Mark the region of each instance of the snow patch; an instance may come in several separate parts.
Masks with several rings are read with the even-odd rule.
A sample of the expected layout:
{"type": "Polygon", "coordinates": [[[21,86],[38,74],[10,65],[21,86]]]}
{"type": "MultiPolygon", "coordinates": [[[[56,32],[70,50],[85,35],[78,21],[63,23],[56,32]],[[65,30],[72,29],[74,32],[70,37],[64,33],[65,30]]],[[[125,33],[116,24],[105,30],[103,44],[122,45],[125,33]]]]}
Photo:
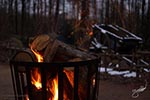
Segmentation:
{"type": "Polygon", "coordinates": [[[111,74],[109,75],[121,75],[129,73],[129,71],[112,71],[107,73],[111,74]]]}
{"type": "Polygon", "coordinates": [[[124,77],[136,77],[136,72],[130,72],[132,73],[125,74],[124,77]]]}
{"type": "Polygon", "coordinates": [[[108,71],[108,74],[113,75],[123,75],[123,77],[136,77],[136,72],[124,71],[116,71],[111,68],[107,68],[101,67],[98,69],[100,73],[101,71],[102,73],[105,72],[105,69],[107,73],[108,71]]]}

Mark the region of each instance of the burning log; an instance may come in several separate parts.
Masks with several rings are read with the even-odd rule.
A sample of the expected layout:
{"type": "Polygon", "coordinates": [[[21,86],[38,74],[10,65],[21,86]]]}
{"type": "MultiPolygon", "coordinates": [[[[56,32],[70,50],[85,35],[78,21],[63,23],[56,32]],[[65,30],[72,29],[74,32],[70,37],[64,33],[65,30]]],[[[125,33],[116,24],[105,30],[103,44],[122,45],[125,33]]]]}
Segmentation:
{"type": "MultiPolygon", "coordinates": [[[[32,96],[32,99],[35,100],[43,100],[42,93],[43,92],[42,89],[37,89],[36,86],[33,85],[31,86],[32,90],[32,94],[31,92],[32,96]]],[[[25,90],[26,90],[25,93],[26,97],[25,95],[25,99],[22,100],[29,100],[28,93],[27,89],[28,91],[28,87],[26,85],[25,90]]],[[[49,91],[46,91],[47,96],[47,100],[50,98],[51,94],[49,91]]]]}
{"type": "Polygon", "coordinates": [[[47,45],[50,38],[48,35],[43,35],[45,34],[41,35],[34,37],[34,38],[31,45],[32,45],[32,48],[38,51],[40,51],[44,49],[47,45]]]}
{"type": "MultiPolygon", "coordinates": [[[[45,48],[44,58],[45,62],[51,62],[64,61],[69,62],[67,61],[71,62],[70,61],[72,62],[86,60],[94,59],[96,57],[88,53],[77,48],[75,48],[62,42],[58,40],[51,40],[47,46],[46,50],[45,48]]],[[[73,88],[74,86],[70,83],[74,83],[70,81],[68,77],[65,77],[69,72],[74,72],[74,70],[69,68],[69,70],[67,67],[68,72],[64,73],[64,85],[65,92],[68,92],[65,94],[70,94],[66,96],[69,98],[71,99],[69,100],[72,100],[73,96],[74,95],[69,93],[73,93],[73,88]]],[[[87,90],[87,89],[86,85],[87,86],[86,82],[88,81],[79,81],[79,96],[80,100],[85,100],[87,99],[86,95],[87,95],[85,91],[87,90]]],[[[81,70],[79,76],[81,79],[82,80],[87,80],[86,77],[87,79],[86,72],[87,74],[87,69],[83,67],[83,68],[79,69],[81,70]]],[[[91,71],[95,71],[95,68],[91,68],[91,71]]],[[[90,72],[91,76],[90,77],[94,76],[93,75],[93,72],[90,72]]]]}
{"type": "Polygon", "coordinates": [[[33,49],[38,51],[39,52],[43,52],[44,56],[43,55],[44,59],[44,62],[61,61],[69,61],[70,59],[79,58],[82,60],[89,60],[94,58],[96,57],[92,55],[87,52],[87,53],[84,51],[80,49],[74,47],[70,45],[64,43],[47,35],[38,35],[40,36],[36,36],[33,40],[31,44],[30,42],[30,47],[31,45],[33,49]]]}
{"type": "Polygon", "coordinates": [[[65,72],[63,76],[64,76],[63,82],[64,80],[63,85],[64,83],[64,94],[66,94],[62,97],[64,97],[64,100],[70,99],[68,100],[73,100],[73,87],[74,87],[69,80],[65,72]]]}

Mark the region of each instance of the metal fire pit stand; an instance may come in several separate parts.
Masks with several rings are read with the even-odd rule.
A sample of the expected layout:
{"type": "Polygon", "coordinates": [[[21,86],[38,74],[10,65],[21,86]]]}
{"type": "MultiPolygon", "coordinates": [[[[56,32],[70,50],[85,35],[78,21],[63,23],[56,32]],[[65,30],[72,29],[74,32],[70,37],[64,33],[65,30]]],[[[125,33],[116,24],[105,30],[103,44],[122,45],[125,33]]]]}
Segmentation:
{"type": "Polygon", "coordinates": [[[42,100],[47,100],[46,82],[46,76],[45,71],[47,71],[47,69],[54,68],[58,68],[58,100],[63,100],[63,69],[67,67],[73,67],[74,69],[74,87],[73,100],[79,100],[78,92],[79,80],[79,71],[80,67],[84,67],[88,69],[87,76],[88,88],[87,95],[87,100],[98,100],[98,77],[98,59],[93,59],[95,60],[82,61],[76,62],[72,62],[54,63],[47,63],[29,62],[25,62],[15,61],[11,60],[10,63],[11,72],[13,84],[14,91],[15,97],[16,100],[25,100],[25,95],[24,90],[27,85],[27,87],[29,100],[34,100],[33,97],[32,91],[33,91],[31,80],[31,69],[36,67],[40,69],[42,82],[42,100]],[[90,74],[92,73],[91,70],[93,68],[95,68],[94,72],[95,74],[94,80],[95,84],[93,88],[93,81],[90,74]]]}

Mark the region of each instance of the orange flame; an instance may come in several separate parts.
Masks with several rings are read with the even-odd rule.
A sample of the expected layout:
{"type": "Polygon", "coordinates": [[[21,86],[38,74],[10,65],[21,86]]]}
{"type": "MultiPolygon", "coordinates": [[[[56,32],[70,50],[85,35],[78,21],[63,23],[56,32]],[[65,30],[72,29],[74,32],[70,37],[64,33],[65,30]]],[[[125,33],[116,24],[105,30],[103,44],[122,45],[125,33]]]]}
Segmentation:
{"type": "Polygon", "coordinates": [[[54,95],[55,93],[54,98],[53,100],[58,100],[58,84],[57,80],[54,79],[54,85],[55,83],[54,88],[54,95]]]}
{"type": "Polygon", "coordinates": [[[74,87],[74,80],[73,82],[74,76],[74,72],[70,70],[68,71],[69,70],[64,70],[64,72],[66,75],[72,87],[74,87]]]}
{"type": "MultiPolygon", "coordinates": [[[[58,75],[51,81],[52,83],[50,87],[47,85],[48,87],[47,86],[47,91],[49,91],[54,95],[48,99],[51,100],[58,100],[58,75]]],[[[36,68],[32,70],[32,75],[31,79],[32,81],[31,82],[37,89],[41,89],[42,88],[41,77],[40,72],[38,68],[36,68]]],[[[74,87],[73,78],[74,80],[74,75],[73,71],[65,70],[64,71],[64,72],[66,75],[72,87],[74,87]]],[[[38,62],[43,62],[43,56],[31,47],[31,51],[33,52],[36,57],[38,62]]],[[[68,100],[66,93],[64,96],[64,100],[68,100]]],[[[26,100],[29,100],[28,96],[26,100]]],[[[50,85],[51,84],[47,83],[48,84],[50,85]]]]}
{"type": "Polygon", "coordinates": [[[39,53],[34,50],[33,49],[31,46],[31,50],[35,55],[38,61],[39,62],[43,62],[43,58],[41,54],[40,56],[40,53],[39,53]]]}
{"type": "MultiPolygon", "coordinates": [[[[37,89],[41,89],[42,87],[41,81],[41,77],[39,73],[40,73],[38,68],[37,68],[31,73],[33,74],[32,77],[32,82],[31,83],[35,85],[37,89]]],[[[39,53],[32,49],[32,46],[31,49],[32,53],[33,52],[36,57],[38,61],[39,62],[43,62],[43,58],[39,53]]]]}
{"type": "MultiPolygon", "coordinates": [[[[42,87],[41,81],[41,77],[40,72],[38,68],[35,68],[32,73],[32,84],[36,86],[37,89],[41,89],[42,87]]],[[[52,99],[49,100],[58,100],[58,78],[57,77],[53,79],[53,82],[52,80],[53,85],[50,89],[50,90],[53,94],[53,95],[52,99]]],[[[32,53],[33,52],[36,57],[38,61],[39,62],[43,62],[43,56],[39,53],[37,51],[33,50],[32,46],[31,48],[32,53]]]]}
{"type": "Polygon", "coordinates": [[[33,74],[32,77],[32,82],[31,83],[35,85],[37,89],[41,89],[42,87],[41,81],[41,77],[39,73],[40,73],[38,68],[34,69],[35,70],[31,73],[33,74]]]}
{"type": "Polygon", "coordinates": [[[52,99],[53,100],[58,100],[58,77],[57,77],[53,79],[53,86],[51,90],[51,91],[54,95],[52,99]]]}
{"type": "Polygon", "coordinates": [[[51,96],[48,100],[58,100],[58,74],[56,77],[51,80],[52,79],[48,80],[47,87],[47,91],[48,91],[53,94],[51,96]]]}
{"type": "Polygon", "coordinates": [[[90,33],[89,31],[89,36],[92,36],[93,34],[92,30],[90,33]]]}

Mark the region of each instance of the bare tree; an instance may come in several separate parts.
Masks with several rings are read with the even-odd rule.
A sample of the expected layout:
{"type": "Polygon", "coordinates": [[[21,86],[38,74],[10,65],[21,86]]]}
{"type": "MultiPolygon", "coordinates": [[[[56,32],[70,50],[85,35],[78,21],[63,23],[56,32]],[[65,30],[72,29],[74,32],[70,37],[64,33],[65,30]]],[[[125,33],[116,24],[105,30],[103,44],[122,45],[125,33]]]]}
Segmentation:
{"type": "Polygon", "coordinates": [[[94,9],[93,17],[93,21],[94,19],[96,23],[97,21],[97,0],[93,0],[93,11],[94,9]]]}
{"type": "Polygon", "coordinates": [[[108,24],[110,22],[109,19],[110,7],[109,9],[110,5],[110,0],[106,0],[106,8],[105,19],[105,23],[108,24]]]}
{"type": "Polygon", "coordinates": [[[60,1],[61,0],[56,0],[56,4],[55,17],[54,22],[55,20],[54,24],[55,22],[54,27],[54,33],[55,31],[56,33],[58,28],[57,27],[59,14],[60,1]]]}
{"type": "Polygon", "coordinates": [[[145,13],[145,9],[146,1],[144,0],[142,0],[142,26],[143,24],[145,13]]]}
{"type": "Polygon", "coordinates": [[[22,22],[21,27],[21,33],[24,34],[24,24],[26,11],[26,5],[25,0],[21,0],[22,5],[22,9],[21,13],[22,11],[21,20],[21,24],[22,22]]]}
{"type": "Polygon", "coordinates": [[[16,29],[15,27],[16,31],[16,34],[18,34],[18,0],[15,0],[15,21],[16,25],[15,23],[16,29]]]}
{"type": "MultiPolygon", "coordinates": [[[[106,0],[102,0],[101,4],[101,8],[100,12],[99,12],[101,17],[99,18],[101,18],[100,22],[103,23],[104,23],[104,16],[105,18],[104,13],[104,1],[106,0]]],[[[99,4],[100,4],[100,3],[99,2],[99,4]]]]}

